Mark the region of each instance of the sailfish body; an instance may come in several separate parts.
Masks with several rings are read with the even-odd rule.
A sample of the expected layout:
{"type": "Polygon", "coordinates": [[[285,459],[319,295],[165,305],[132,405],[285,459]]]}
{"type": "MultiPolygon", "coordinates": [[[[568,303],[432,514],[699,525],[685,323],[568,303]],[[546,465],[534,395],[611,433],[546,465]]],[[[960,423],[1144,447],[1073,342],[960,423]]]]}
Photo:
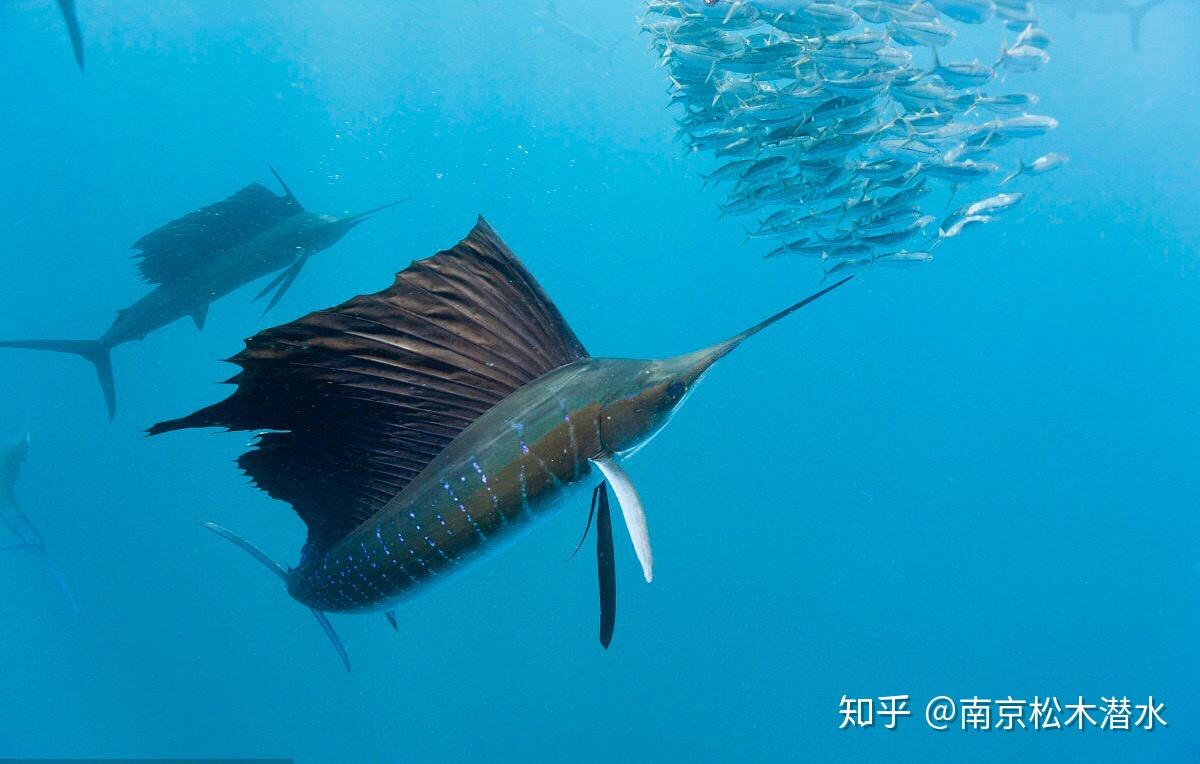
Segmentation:
{"type": "Polygon", "coordinates": [[[0,342],[0,347],[75,353],[95,364],[110,416],[115,412],[115,389],[109,352],[119,345],[142,338],[178,319],[190,316],[200,330],[204,325],[210,304],[246,284],[276,271],[284,271],[264,292],[279,287],[267,308],[273,307],[291,285],[309,257],[331,246],[375,210],[341,219],[306,211],[280,178],[285,194],[277,195],[256,182],[221,202],[199,209],[142,237],[133,247],[139,251],[139,268],[144,279],[155,286],[149,293],[119,313],[110,328],[97,340],[12,340],[0,342]]]}
{"type": "MultiPolygon", "coordinates": [[[[309,529],[299,565],[285,571],[227,530],[209,526],[275,568],[294,598],[310,607],[330,632],[320,613],[382,610],[483,558],[533,526],[574,489],[609,484],[617,495],[647,581],[652,577],[652,561],[644,512],[620,461],[660,430],[707,369],[751,334],[818,297],[823,292],[714,347],[668,360],[592,359],[536,282],[483,219],[461,244],[401,271],[392,287],[258,334],[233,361],[241,367],[231,397],[182,419],[155,425],[152,434],[194,426],[266,431],[238,462],[261,489],[292,504],[309,529]]],[[[602,602],[612,602],[612,577],[606,576],[603,537],[599,542],[602,602]]],[[[607,492],[603,492],[599,530],[607,527],[607,492]]],[[[612,605],[606,616],[611,637],[612,605]]]]}

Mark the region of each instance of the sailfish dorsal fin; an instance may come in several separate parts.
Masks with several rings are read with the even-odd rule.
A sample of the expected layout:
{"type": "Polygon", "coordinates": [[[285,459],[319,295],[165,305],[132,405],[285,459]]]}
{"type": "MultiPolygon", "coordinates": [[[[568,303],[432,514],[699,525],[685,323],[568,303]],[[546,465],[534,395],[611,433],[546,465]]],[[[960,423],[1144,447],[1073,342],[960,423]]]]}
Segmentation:
{"type": "Polygon", "coordinates": [[[281,196],[255,182],[222,201],[197,210],[166,224],[142,237],[133,246],[141,274],[146,281],[159,284],[168,282],[189,272],[198,263],[226,251],[303,210],[290,191],[281,196]]]}
{"type": "Polygon", "coordinates": [[[223,427],[235,430],[266,430],[238,463],[257,485],[274,497],[290,503],[309,528],[308,554],[319,554],[377,512],[473,421],[518,388],[544,374],[587,356],[585,349],[534,279],[482,218],[467,238],[451,249],[417,262],[398,274],[393,286],[257,334],[232,361],[242,369],[231,381],[239,387],[228,399],[183,418],[154,426],[151,434],[191,427],[223,427]]]}

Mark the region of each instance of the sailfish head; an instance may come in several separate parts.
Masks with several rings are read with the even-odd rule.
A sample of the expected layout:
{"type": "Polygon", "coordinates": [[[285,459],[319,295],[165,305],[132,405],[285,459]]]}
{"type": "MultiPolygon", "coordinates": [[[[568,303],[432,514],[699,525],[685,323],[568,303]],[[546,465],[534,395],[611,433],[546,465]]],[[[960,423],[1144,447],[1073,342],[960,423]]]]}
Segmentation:
{"type": "Polygon", "coordinates": [[[607,392],[601,401],[600,440],[606,451],[621,456],[630,456],[657,434],[712,367],[750,337],[844,284],[854,277],[848,277],[779,312],[765,320],[723,341],[696,351],[666,359],[646,361],[627,361],[605,367],[608,377],[605,381],[607,392]]]}
{"type": "Polygon", "coordinates": [[[377,213],[406,201],[406,199],[401,199],[363,212],[342,217],[330,215],[322,215],[316,216],[315,224],[311,227],[309,233],[310,239],[307,243],[309,251],[319,251],[331,247],[347,235],[351,230],[377,213]]]}

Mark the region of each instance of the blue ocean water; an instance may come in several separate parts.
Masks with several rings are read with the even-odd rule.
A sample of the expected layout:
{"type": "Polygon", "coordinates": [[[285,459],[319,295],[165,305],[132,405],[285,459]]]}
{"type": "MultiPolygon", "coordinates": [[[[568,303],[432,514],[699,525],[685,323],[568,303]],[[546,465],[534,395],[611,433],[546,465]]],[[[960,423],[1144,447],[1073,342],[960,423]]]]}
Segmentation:
{"type": "Polygon", "coordinates": [[[1148,14],[1135,52],[1123,17],[1045,11],[1053,61],[1030,82],[1060,126],[1044,146],[1071,155],[1069,167],[1027,185],[1023,207],[939,250],[934,264],[897,272],[870,272],[725,359],[661,435],[627,465],[647,505],[657,562],[654,584],[643,584],[627,539],[617,537],[618,621],[612,648],[597,645],[595,563],[585,555],[564,563],[584,526],[587,506],[571,506],[498,559],[400,608],[398,634],[379,616],[333,617],[356,665],[346,676],[309,615],[251,560],[194,524],[220,521],[294,564],[304,529],[291,510],[252,488],[233,464],[248,436],[196,430],[150,439],[144,428],[224,397],[229,358],[253,332],[388,284],[397,269],[458,241],[482,212],[532,270],[594,356],[662,357],[708,345],[813,292],[823,274],[807,259],[763,261],[735,219],[717,217],[722,193],[701,188],[702,161],[680,155],[663,72],[636,28],[642,5],[559,1],[559,17],[612,49],[606,56],[574,44],[542,17],[543,3],[180,0],[78,3],[88,51],[86,75],[77,72],[55,3],[27,0],[0,7],[0,79],[9,117],[1,122],[0,336],[93,338],[143,292],[127,245],[168,220],[269,176],[272,162],[308,209],[342,214],[409,197],[312,261],[278,309],[264,319],[253,284],[214,305],[203,333],[184,320],[114,352],[120,411],[109,424],[90,368],[69,357],[14,352],[0,356],[0,432],[33,434],[17,495],[81,602],[74,615],[35,559],[0,555],[0,757],[293,757],[302,761],[484,760],[1193,761],[1200,757],[1194,638],[1200,623],[1200,407],[1198,111],[1200,8],[1180,0],[1148,14]],[[1167,727],[1153,730],[931,730],[922,713],[932,697],[1089,700],[1115,694],[1163,703],[1167,727]],[[913,713],[898,726],[840,729],[839,699],[909,694],[913,713]]]}

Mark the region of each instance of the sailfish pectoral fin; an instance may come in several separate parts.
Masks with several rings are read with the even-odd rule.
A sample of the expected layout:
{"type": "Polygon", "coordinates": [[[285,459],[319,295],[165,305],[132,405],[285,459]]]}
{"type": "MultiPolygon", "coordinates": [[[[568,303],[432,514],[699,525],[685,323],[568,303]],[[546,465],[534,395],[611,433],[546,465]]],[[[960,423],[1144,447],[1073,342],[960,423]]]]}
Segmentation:
{"type": "Polygon", "coordinates": [[[614,545],[608,495],[606,484],[602,482],[593,492],[593,507],[599,506],[596,518],[597,538],[596,544],[600,607],[599,639],[601,644],[607,650],[614,634],[616,612],[616,579],[614,545]]]}
{"type": "Polygon", "coordinates": [[[653,581],[653,556],[645,513],[639,496],[628,475],[613,457],[591,459],[601,472],[614,491],[632,541],[636,555],[641,565],[645,579],[648,583],[653,581]]]}

